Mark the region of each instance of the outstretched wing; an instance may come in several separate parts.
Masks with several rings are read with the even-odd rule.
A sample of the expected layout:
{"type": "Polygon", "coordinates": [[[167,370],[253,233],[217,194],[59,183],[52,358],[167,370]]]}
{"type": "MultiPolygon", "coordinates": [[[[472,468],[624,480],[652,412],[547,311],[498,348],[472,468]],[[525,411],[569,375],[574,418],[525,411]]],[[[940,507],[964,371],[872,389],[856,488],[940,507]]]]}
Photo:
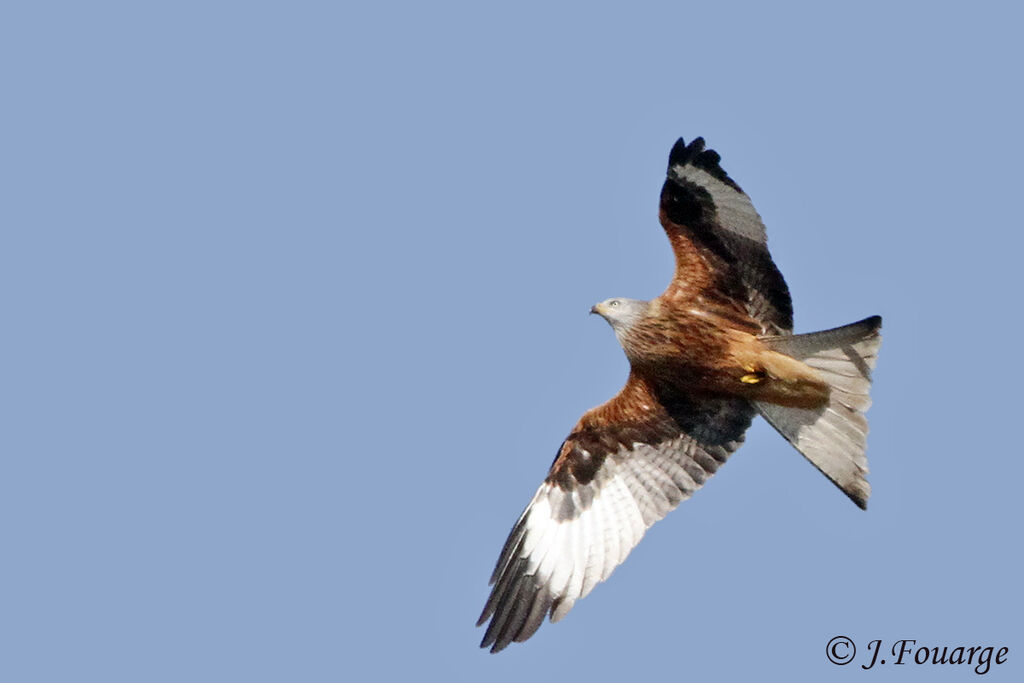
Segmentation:
{"type": "Polygon", "coordinates": [[[663,299],[723,297],[742,304],[750,316],[761,324],[766,334],[780,334],[792,331],[792,305],[787,285],[768,252],[765,227],[749,198],[719,165],[720,157],[714,150],[705,150],[703,138],[697,138],[688,145],[680,138],[670,153],[667,177],[661,192],[659,216],[672,244],[676,257],[676,274],[663,299]]]}
{"type": "Polygon", "coordinates": [[[481,645],[496,653],[513,641],[524,642],[538,629],[547,613],[553,623],[563,617],[574,604],[622,563],[650,526],[691,495],[740,446],[755,410],[747,401],[733,399],[695,400],[674,391],[654,389],[632,373],[625,387],[613,400],[586,413],[564,442],[548,476],[512,530],[491,577],[492,591],[477,625],[490,621],[481,645]]]}

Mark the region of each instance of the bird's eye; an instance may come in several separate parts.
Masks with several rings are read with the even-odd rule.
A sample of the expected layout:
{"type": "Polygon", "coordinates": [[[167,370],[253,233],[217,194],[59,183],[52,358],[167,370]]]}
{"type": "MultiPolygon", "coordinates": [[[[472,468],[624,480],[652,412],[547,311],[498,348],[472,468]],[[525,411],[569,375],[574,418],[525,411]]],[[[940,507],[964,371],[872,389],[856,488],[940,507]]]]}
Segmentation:
{"type": "Polygon", "coordinates": [[[609,302],[609,306],[612,307],[616,307],[618,306],[620,302],[617,300],[613,300],[609,302]]]}

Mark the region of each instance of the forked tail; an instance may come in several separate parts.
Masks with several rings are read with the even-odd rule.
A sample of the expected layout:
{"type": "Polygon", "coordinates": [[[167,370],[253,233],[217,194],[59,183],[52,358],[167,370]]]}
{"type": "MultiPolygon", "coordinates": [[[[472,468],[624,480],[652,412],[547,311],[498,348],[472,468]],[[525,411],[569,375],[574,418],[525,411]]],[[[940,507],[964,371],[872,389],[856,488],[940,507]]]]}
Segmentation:
{"type": "Polygon", "coordinates": [[[871,371],[874,367],[881,342],[881,316],[872,316],[861,321],[837,328],[813,333],[765,338],[764,342],[772,349],[802,361],[819,372],[831,388],[828,404],[816,409],[795,408],[760,402],[754,402],[762,416],[799,451],[860,507],[865,510],[871,489],[865,478],[868,468],[865,452],[868,424],[864,414],[870,406],[871,371]]]}

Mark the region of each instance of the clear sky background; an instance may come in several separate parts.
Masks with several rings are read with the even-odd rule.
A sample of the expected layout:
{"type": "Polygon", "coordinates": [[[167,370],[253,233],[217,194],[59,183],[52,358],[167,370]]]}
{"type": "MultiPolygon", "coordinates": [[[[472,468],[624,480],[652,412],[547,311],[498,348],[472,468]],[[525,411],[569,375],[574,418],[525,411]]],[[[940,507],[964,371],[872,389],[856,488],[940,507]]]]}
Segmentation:
{"type": "Polygon", "coordinates": [[[847,634],[863,651],[869,642],[1009,646],[1009,659],[986,680],[1021,680],[1024,663],[1022,612],[1020,389],[1024,380],[1021,313],[1022,18],[1010,3],[920,4],[641,3],[616,11],[586,4],[383,3],[358,9],[351,3],[7,3],[0,12],[3,360],[0,501],[0,680],[15,682],[444,680],[449,681],[971,680],[970,667],[831,665],[824,655],[829,638],[847,634]],[[817,330],[881,313],[885,334],[870,416],[871,504],[862,513],[760,420],[744,446],[701,492],[652,529],[624,565],[559,623],[496,656],[477,649],[483,630],[474,628],[497,552],[576,418],[620,388],[628,366],[607,324],[586,312],[599,299],[658,295],[671,277],[672,255],[656,218],[657,197],[672,142],[703,135],[766,220],[772,251],[793,292],[798,332],[817,330]]]}

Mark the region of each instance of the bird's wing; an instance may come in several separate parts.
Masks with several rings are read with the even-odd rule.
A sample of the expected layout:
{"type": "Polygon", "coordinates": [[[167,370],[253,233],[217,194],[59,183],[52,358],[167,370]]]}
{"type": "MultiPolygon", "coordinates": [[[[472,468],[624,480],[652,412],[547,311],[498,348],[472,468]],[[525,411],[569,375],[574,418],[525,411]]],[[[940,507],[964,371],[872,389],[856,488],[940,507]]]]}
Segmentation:
{"type": "Polygon", "coordinates": [[[720,166],[720,157],[714,150],[705,150],[703,138],[697,138],[688,145],[680,138],[670,153],[667,175],[660,197],[659,216],[672,244],[676,257],[676,274],[662,298],[725,298],[740,302],[752,318],[760,323],[767,334],[782,334],[792,330],[792,305],[787,285],[768,252],[765,227],[749,198],[720,166]]]}
{"type": "Polygon", "coordinates": [[[566,614],[574,604],[622,563],[650,526],[698,489],[742,442],[755,410],[748,402],[735,399],[697,400],[653,389],[632,373],[622,392],[605,404],[586,413],[564,442],[544,482],[512,530],[491,577],[493,588],[477,626],[491,619],[480,647],[491,647],[493,653],[532,636],[548,613],[554,623],[566,614]]]}

